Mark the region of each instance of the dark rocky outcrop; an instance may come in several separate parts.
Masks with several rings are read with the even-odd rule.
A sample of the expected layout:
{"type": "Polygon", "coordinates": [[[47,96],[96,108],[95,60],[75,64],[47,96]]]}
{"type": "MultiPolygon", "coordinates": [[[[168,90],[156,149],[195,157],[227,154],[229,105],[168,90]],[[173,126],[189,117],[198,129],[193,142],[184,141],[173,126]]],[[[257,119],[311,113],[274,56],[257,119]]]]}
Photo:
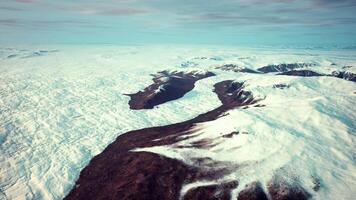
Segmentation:
{"type": "MultiPolygon", "coordinates": [[[[292,70],[290,71],[283,72],[281,73],[276,74],[279,75],[298,76],[308,77],[323,76],[329,76],[338,78],[343,79],[349,81],[356,82],[356,74],[354,73],[349,72],[345,71],[335,71],[330,75],[321,74],[310,70],[292,70]]],[[[283,88],[276,85],[273,86],[276,88],[283,88]]]]}
{"type": "Polygon", "coordinates": [[[348,69],[353,68],[353,66],[347,65],[348,66],[343,66],[342,69],[348,69]]]}
{"type": "Polygon", "coordinates": [[[235,135],[238,135],[239,133],[239,131],[233,131],[233,132],[226,134],[225,134],[221,137],[227,138],[231,138],[235,135]]]}
{"type": "Polygon", "coordinates": [[[208,58],[211,60],[218,61],[223,61],[224,59],[223,58],[218,56],[216,56],[208,58]]]}
{"type": "Polygon", "coordinates": [[[239,193],[238,200],[266,200],[268,199],[265,193],[262,188],[260,183],[256,182],[255,182],[245,186],[247,187],[239,193]]]}
{"type": "Polygon", "coordinates": [[[313,180],[313,183],[314,185],[312,189],[316,192],[318,192],[320,190],[321,186],[321,180],[319,178],[313,177],[312,176],[313,180]]]}
{"type": "Polygon", "coordinates": [[[345,71],[334,71],[331,76],[332,76],[346,80],[356,82],[356,74],[354,73],[349,72],[345,71]]]}
{"type": "Polygon", "coordinates": [[[255,71],[251,69],[243,67],[239,67],[238,65],[232,64],[224,64],[224,65],[216,67],[214,68],[219,69],[220,69],[224,71],[243,72],[241,73],[260,73],[260,72],[255,71]]]}
{"type": "MultiPolygon", "coordinates": [[[[155,154],[144,152],[132,152],[137,148],[173,144],[181,140],[180,136],[191,133],[192,128],[198,123],[213,120],[217,118],[228,110],[237,107],[257,103],[251,93],[243,90],[244,84],[231,81],[223,81],[214,85],[214,92],[217,94],[223,105],[206,113],[200,115],[193,119],[180,123],[164,126],[148,128],[129,132],[121,135],[101,153],[93,158],[88,165],[82,171],[74,187],[65,199],[67,200],[80,199],[118,199],[125,200],[144,199],[155,200],[161,199],[174,200],[179,198],[180,190],[183,184],[191,182],[198,179],[211,180],[217,179],[224,174],[228,173],[227,169],[214,168],[215,163],[206,158],[201,158],[197,159],[197,166],[201,163],[210,163],[210,170],[189,166],[179,161],[155,154]]],[[[193,197],[199,194],[192,193],[193,197]]],[[[210,191],[215,189],[207,189],[210,191]]]]}
{"type": "Polygon", "coordinates": [[[189,72],[175,71],[172,72],[168,71],[163,71],[154,75],[153,79],[154,83],[147,87],[142,91],[132,94],[128,94],[131,98],[129,104],[131,109],[151,109],[155,106],[159,105],[172,100],[178,99],[182,97],[194,88],[195,82],[201,79],[209,77],[216,75],[211,72],[205,72],[193,71],[189,72]]]}
{"type": "Polygon", "coordinates": [[[231,190],[236,188],[238,186],[238,182],[236,181],[230,181],[232,182],[217,184],[213,185],[203,186],[195,188],[192,189],[187,192],[184,197],[183,200],[230,200],[231,198],[231,190]]]}
{"type": "Polygon", "coordinates": [[[293,63],[291,64],[287,64],[269,65],[265,66],[258,69],[257,70],[264,73],[279,72],[285,72],[296,69],[301,68],[311,67],[316,66],[316,64],[300,63],[293,63]]]}
{"type": "Polygon", "coordinates": [[[302,187],[301,187],[297,181],[293,181],[292,183],[289,181],[283,180],[279,178],[274,178],[268,185],[269,194],[273,200],[306,200],[311,198],[311,194],[310,194],[302,187]]]}
{"type": "Polygon", "coordinates": [[[275,84],[274,83],[273,88],[283,89],[291,87],[290,86],[286,84],[280,83],[282,84],[275,84]]]}
{"type": "MultiPolygon", "coordinates": [[[[93,158],[90,162],[81,172],[79,178],[70,192],[65,198],[65,200],[88,200],[92,199],[99,200],[109,199],[132,200],[177,200],[181,198],[185,200],[208,199],[212,199],[221,200],[230,199],[232,190],[238,186],[238,181],[225,182],[218,184],[193,188],[187,192],[184,196],[180,196],[181,189],[184,184],[191,183],[200,180],[205,180],[209,181],[217,180],[230,173],[238,167],[228,163],[223,164],[208,157],[200,157],[192,159],[193,165],[188,165],[180,161],[149,152],[133,151],[138,148],[167,145],[172,145],[182,140],[192,133],[196,124],[202,122],[214,120],[221,116],[227,111],[234,108],[255,104],[257,101],[250,92],[244,90],[244,84],[230,80],[220,82],[214,85],[214,91],[222,103],[222,105],[206,113],[200,115],[190,120],[170,125],[142,129],[128,132],[121,135],[101,153],[93,158]]],[[[272,181],[269,185],[268,189],[273,199],[279,200],[286,199],[298,199],[303,200],[309,198],[310,195],[302,188],[298,185],[294,186],[287,183],[272,181]]],[[[238,200],[258,199],[265,200],[265,195],[259,184],[253,183],[243,190],[239,195],[238,200]]],[[[210,141],[204,141],[203,143],[195,144],[198,149],[201,144],[205,148],[206,143],[210,144],[210,141]]]]}
{"type": "Polygon", "coordinates": [[[289,71],[277,74],[277,75],[281,75],[296,76],[310,77],[317,76],[323,76],[323,75],[313,71],[309,70],[293,70],[289,71]]]}

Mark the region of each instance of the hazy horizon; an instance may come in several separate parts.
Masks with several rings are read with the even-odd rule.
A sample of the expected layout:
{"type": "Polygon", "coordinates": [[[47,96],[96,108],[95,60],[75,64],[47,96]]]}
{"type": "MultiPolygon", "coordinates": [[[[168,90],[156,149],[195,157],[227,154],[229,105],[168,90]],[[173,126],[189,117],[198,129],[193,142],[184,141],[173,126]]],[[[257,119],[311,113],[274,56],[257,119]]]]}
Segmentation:
{"type": "Polygon", "coordinates": [[[44,0],[5,0],[0,3],[0,44],[196,44],[219,45],[295,45],[299,46],[322,45],[355,46],[356,42],[354,36],[356,32],[356,18],[355,11],[356,1],[352,0],[331,1],[327,0],[300,1],[292,0],[270,0],[266,1],[258,0],[225,0],[217,1],[211,0],[205,1],[169,0],[165,1],[151,0],[139,0],[77,1],[73,2],[66,0],[62,1],[44,0]]]}

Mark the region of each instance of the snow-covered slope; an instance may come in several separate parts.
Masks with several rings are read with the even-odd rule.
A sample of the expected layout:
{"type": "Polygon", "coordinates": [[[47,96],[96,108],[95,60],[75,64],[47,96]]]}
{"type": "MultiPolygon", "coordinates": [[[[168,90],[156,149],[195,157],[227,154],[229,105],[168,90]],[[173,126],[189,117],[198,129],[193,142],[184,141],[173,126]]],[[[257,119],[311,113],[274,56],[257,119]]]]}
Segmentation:
{"type": "Polygon", "coordinates": [[[248,78],[245,82],[250,83],[246,90],[254,91],[253,95],[267,96],[260,103],[265,107],[253,107],[246,109],[235,109],[215,121],[198,124],[197,131],[191,134],[195,137],[183,136],[188,138],[172,145],[147,148],[136,150],[152,152],[181,160],[191,165],[195,165],[197,158],[208,158],[216,162],[223,163],[227,168],[236,167],[231,174],[222,177],[217,181],[205,181],[190,183],[183,188],[183,193],[192,187],[200,186],[238,180],[239,186],[235,191],[235,196],[248,184],[258,181],[266,188],[268,183],[277,175],[285,177],[292,180],[296,179],[316,199],[351,199],[355,193],[356,169],[354,158],[356,152],[355,145],[355,110],[351,107],[356,97],[354,93],[355,87],[353,82],[342,84],[342,89],[336,90],[334,85],[340,85],[339,80],[328,78],[302,78],[294,79],[289,77],[283,79],[275,76],[268,79],[248,78]],[[190,145],[203,141],[212,141],[211,147],[199,148],[190,145]],[[273,84],[288,83],[290,88],[284,89],[273,88],[273,84]],[[229,137],[223,137],[233,132],[237,133],[229,137]],[[321,186],[319,190],[313,192],[313,188],[321,186]]]}
{"type": "Polygon", "coordinates": [[[64,46],[42,47],[1,48],[0,54],[0,199],[61,199],[69,192],[81,170],[93,156],[98,154],[119,135],[130,130],[153,126],[164,125],[186,120],[219,106],[220,102],[212,90],[214,83],[224,80],[234,80],[245,81],[248,90],[252,91],[254,95],[264,99],[260,103],[267,106],[243,110],[239,109],[230,111],[228,115],[215,121],[199,124],[201,134],[181,143],[190,143],[204,138],[216,140],[218,144],[211,149],[181,148],[177,149],[173,146],[164,146],[138,150],[155,152],[169,157],[178,158],[189,164],[190,159],[204,155],[218,161],[225,161],[244,166],[223,179],[237,179],[243,184],[257,180],[265,184],[276,172],[297,178],[306,189],[311,188],[315,179],[319,180],[321,185],[320,191],[316,192],[310,191],[315,199],[347,199],[356,193],[355,135],[356,131],[355,122],[356,118],[354,104],[356,97],[355,83],[332,77],[303,77],[277,76],[273,74],[260,74],[238,73],[216,69],[216,67],[225,64],[234,64],[256,70],[261,67],[271,64],[292,63],[314,63],[313,70],[320,73],[329,74],[338,70],[354,72],[356,64],[355,51],[327,51],[282,49],[252,49],[227,47],[177,46],[64,46]],[[218,75],[197,81],[194,89],[179,99],[165,103],[152,110],[130,110],[128,104],[129,98],[123,94],[133,93],[143,89],[152,82],[150,75],[163,70],[209,70],[218,75]],[[218,135],[233,131],[245,132],[249,134],[239,134],[229,138],[222,138],[218,135]],[[290,86],[284,89],[274,88],[273,85],[282,83],[290,86]]]}

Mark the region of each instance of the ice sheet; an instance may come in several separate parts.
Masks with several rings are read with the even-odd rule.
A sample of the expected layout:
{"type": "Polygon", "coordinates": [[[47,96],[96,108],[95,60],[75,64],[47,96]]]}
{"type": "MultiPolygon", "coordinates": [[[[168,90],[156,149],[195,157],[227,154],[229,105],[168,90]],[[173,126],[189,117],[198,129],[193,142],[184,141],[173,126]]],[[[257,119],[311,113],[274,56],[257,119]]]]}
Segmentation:
{"type": "MultiPolygon", "coordinates": [[[[252,163],[256,161],[261,164],[251,164],[227,178],[237,178],[242,182],[248,182],[254,179],[267,180],[276,169],[282,166],[304,165],[296,170],[295,174],[303,178],[303,184],[310,185],[310,175],[321,177],[326,188],[315,196],[320,199],[333,193],[337,197],[346,197],[353,193],[356,184],[355,157],[355,110],[352,105],[355,101],[355,83],[330,77],[309,78],[276,76],[272,74],[256,75],[220,71],[214,66],[231,63],[254,69],[270,64],[303,62],[308,63],[317,63],[316,70],[328,73],[346,66],[356,66],[356,60],[352,51],[327,51],[292,49],[253,49],[226,47],[180,46],[57,46],[1,48],[0,64],[0,194],[9,199],[61,199],[69,192],[83,167],[119,135],[130,130],[153,126],[169,124],[186,120],[219,106],[220,102],[212,90],[214,83],[228,79],[245,80],[248,87],[254,94],[266,98],[262,103],[268,106],[244,110],[233,110],[229,116],[201,125],[204,129],[203,137],[214,137],[220,132],[238,129],[246,131],[250,134],[225,139],[217,148],[217,152],[208,152],[191,149],[183,149],[177,153],[188,162],[184,152],[194,151],[193,155],[208,154],[213,158],[239,163],[252,163]],[[163,70],[210,70],[218,75],[197,82],[193,90],[180,99],[163,104],[152,110],[133,111],[128,108],[128,97],[123,94],[137,92],[152,83],[150,75],[163,70]],[[278,83],[291,84],[290,88],[282,90],[273,88],[273,84],[278,83]],[[40,56],[27,56],[40,51],[49,51],[40,56]],[[189,61],[197,64],[191,65],[181,65],[189,61]],[[230,150],[238,146],[239,150],[230,150]],[[220,123],[224,123],[223,130],[220,123]]],[[[156,147],[150,150],[171,157],[176,156],[170,154],[172,147],[156,147]]],[[[352,67],[347,70],[356,70],[352,67]]]]}

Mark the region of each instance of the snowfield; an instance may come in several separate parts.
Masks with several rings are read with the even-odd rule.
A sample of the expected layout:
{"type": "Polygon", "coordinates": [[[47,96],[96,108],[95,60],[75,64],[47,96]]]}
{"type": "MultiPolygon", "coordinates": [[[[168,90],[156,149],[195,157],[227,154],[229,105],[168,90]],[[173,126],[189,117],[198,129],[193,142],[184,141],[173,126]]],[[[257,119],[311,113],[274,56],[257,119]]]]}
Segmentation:
{"type": "MultiPolygon", "coordinates": [[[[347,71],[356,74],[356,50],[341,50],[246,48],[203,46],[98,46],[93,45],[73,46],[61,46],[48,46],[0,48],[0,199],[62,199],[72,188],[81,171],[94,156],[98,154],[119,135],[131,130],[160,125],[166,125],[187,120],[218,107],[221,103],[216,95],[212,90],[215,83],[225,80],[245,81],[246,89],[262,100],[258,103],[266,106],[230,110],[227,115],[212,121],[198,124],[195,136],[180,142],[186,148],[178,148],[174,145],[137,149],[135,151],[147,151],[178,159],[188,164],[196,157],[209,157],[213,160],[238,166],[234,172],[224,177],[221,182],[228,180],[238,180],[241,187],[257,180],[265,186],[272,177],[279,176],[297,181],[312,194],[314,199],[351,199],[356,193],[356,107],[356,87],[355,82],[327,76],[315,77],[281,76],[274,73],[262,74],[243,73],[223,70],[216,68],[225,64],[233,64],[255,70],[266,65],[287,63],[312,63],[307,69],[324,74],[330,74],[334,71],[347,71]],[[129,97],[125,95],[140,91],[153,82],[151,75],[164,70],[173,70],[184,71],[201,70],[213,72],[217,75],[197,81],[194,89],[179,99],[162,104],[151,110],[130,110],[128,103],[129,97]],[[189,147],[189,144],[203,140],[213,140],[216,145],[209,150],[189,147]],[[241,133],[228,138],[218,137],[234,131],[241,133]],[[320,189],[314,191],[315,182],[319,183],[320,189]],[[281,83],[287,86],[283,88],[273,87],[281,83]]],[[[182,193],[193,187],[215,183],[202,181],[183,186],[182,193]]],[[[237,194],[244,188],[239,187],[233,192],[237,194]]]]}

